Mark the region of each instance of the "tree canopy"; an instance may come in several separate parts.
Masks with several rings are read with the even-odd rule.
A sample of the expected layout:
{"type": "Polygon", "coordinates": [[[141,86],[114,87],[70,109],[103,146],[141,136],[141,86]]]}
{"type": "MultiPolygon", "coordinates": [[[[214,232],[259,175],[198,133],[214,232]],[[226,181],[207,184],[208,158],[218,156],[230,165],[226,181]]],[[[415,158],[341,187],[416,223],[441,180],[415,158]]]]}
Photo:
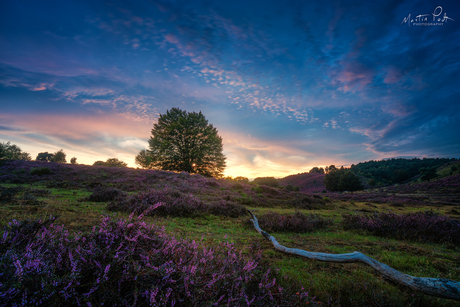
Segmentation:
{"type": "Polygon", "coordinates": [[[221,177],[226,165],[225,158],[223,152],[222,138],[217,134],[217,130],[213,125],[208,123],[203,114],[194,112],[189,113],[178,108],[173,108],[165,113],[160,115],[158,122],[154,124],[149,141],[149,149],[140,151],[135,160],[135,163],[145,168],[152,168],[173,171],[185,171],[191,173],[197,173],[205,176],[214,177],[221,177]]]}
{"type": "Polygon", "coordinates": [[[38,154],[36,158],[36,161],[40,161],[49,162],[51,161],[54,155],[51,153],[46,152],[42,152],[38,154]]]}
{"type": "Polygon", "coordinates": [[[25,152],[24,152],[16,145],[9,142],[3,143],[5,142],[1,142],[0,145],[0,159],[15,160],[26,160],[30,161],[31,157],[29,153],[25,152]]]}
{"type": "Polygon", "coordinates": [[[93,163],[93,166],[97,166],[116,167],[127,167],[127,163],[117,158],[108,158],[105,162],[103,161],[97,161],[93,163]]]}
{"type": "Polygon", "coordinates": [[[425,168],[421,168],[420,170],[421,180],[424,181],[430,180],[433,179],[437,177],[436,167],[427,167],[425,168]]]}
{"type": "Polygon", "coordinates": [[[60,149],[60,150],[54,153],[52,159],[51,157],[51,162],[64,163],[68,162],[67,161],[66,159],[66,155],[62,149],[60,149]]]}
{"type": "Polygon", "coordinates": [[[361,190],[364,188],[358,176],[354,174],[351,170],[343,168],[343,167],[339,169],[335,168],[331,169],[329,166],[329,170],[324,179],[324,183],[327,190],[332,191],[352,191],[350,192],[361,190]]]}
{"type": "Polygon", "coordinates": [[[377,186],[404,182],[411,179],[413,177],[425,172],[430,168],[437,168],[444,164],[456,161],[456,158],[425,158],[421,159],[417,158],[407,159],[399,158],[387,159],[388,160],[362,162],[351,166],[351,169],[354,173],[369,179],[374,179],[377,186]]]}
{"type": "Polygon", "coordinates": [[[312,168],[309,172],[310,173],[317,173],[324,174],[325,172],[325,170],[321,167],[316,167],[316,166],[312,168]]]}
{"type": "Polygon", "coordinates": [[[36,161],[53,162],[62,163],[66,163],[66,155],[62,148],[60,150],[55,152],[55,153],[42,152],[37,155],[36,160],[36,161]]]}

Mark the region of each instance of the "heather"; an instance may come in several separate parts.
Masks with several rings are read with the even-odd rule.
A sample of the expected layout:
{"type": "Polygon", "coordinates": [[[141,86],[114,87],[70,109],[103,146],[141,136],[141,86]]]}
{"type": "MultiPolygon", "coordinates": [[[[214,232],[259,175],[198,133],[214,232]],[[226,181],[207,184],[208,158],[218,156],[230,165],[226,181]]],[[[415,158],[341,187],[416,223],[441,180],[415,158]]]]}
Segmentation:
{"type": "Polygon", "coordinates": [[[310,193],[318,193],[326,190],[325,189],[324,180],[325,174],[319,173],[301,173],[303,174],[291,175],[286,177],[280,180],[279,179],[280,184],[285,185],[291,184],[293,186],[298,186],[301,192],[310,193]]]}
{"type": "Polygon", "coordinates": [[[416,193],[439,194],[456,195],[457,197],[460,193],[460,173],[455,175],[446,177],[435,180],[424,182],[409,184],[398,186],[393,186],[385,188],[386,193],[398,193],[409,194],[416,193]]]}
{"type": "Polygon", "coordinates": [[[98,202],[106,202],[111,201],[122,198],[127,197],[127,193],[125,193],[122,191],[118,189],[108,188],[102,188],[98,187],[93,190],[92,194],[82,200],[98,202]]]}
{"type": "Polygon", "coordinates": [[[207,213],[218,215],[237,217],[246,214],[246,208],[238,204],[223,200],[219,202],[211,204],[207,204],[190,194],[185,194],[167,186],[161,189],[152,190],[129,197],[125,197],[109,203],[107,207],[108,211],[120,211],[139,214],[158,202],[164,204],[155,211],[150,214],[160,216],[182,216],[186,217],[203,215],[207,213]]]}
{"type": "Polygon", "coordinates": [[[379,204],[389,204],[399,206],[409,205],[412,206],[420,206],[428,204],[426,203],[431,203],[427,197],[423,195],[395,195],[383,192],[379,193],[366,192],[368,193],[331,193],[325,194],[329,199],[339,201],[367,202],[379,204]]]}
{"type": "Polygon", "coordinates": [[[343,216],[342,224],[345,229],[350,229],[365,230],[374,235],[385,237],[392,237],[403,240],[413,240],[425,242],[432,242],[456,245],[460,245],[460,221],[446,216],[436,214],[431,211],[408,214],[399,215],[394,213],[378,213],[371,215],[352,215],[348,214],[343,216]]]}
{"type": "Polygon", "coordinates": [[[36,197],[44,197],[48,196],[50,192],[47,190],[39,189],[35,189],[19,187],[6,187],[0,186],[0,203],[7,203],[11,205],[40,205],[43,203],[36,197]]]}
{"type": "Polygon", "coordinates": [[[332,224],[332,221],[313,214],[306,215],[298,211],[294,214],[287,215],[283,215],[276,212],[270,211],[258,217],[260,227],[266,231],[271,232],[290,232],[301,233],[314,231],[325,227],[332,224]]]}
{"type": "MultiPolygon", "coordinates": [[[[458,220],[460,216],[457,194],[440,194],[420,193],[403,195],[397,191],[388,194],[384,189],[355,193],[310,193],[291,191],[281,187],[270,187],[240,180],[207,178],[200,175],[163,171],[30,161],[2,161],[0,168],[0,221],[3,227],[15,220],[34,233],[15,247],[18,251],[30,242],[37,244],[38,236],[45,229],[59,239],[59,244],[46,234],[39,247],[16,255],[40,254],[51,267],[50,275],[60,277],[30,277],[32,285],[22,284],[21,289],[31,288],[26,297],[47,300],[42,305],[73,305],[62,298],[72,277],[72,261],[78,258],[78,275],[67,290],[77,292],[72,298],[87,293],[96,285],[102,285],[91,298],[92,305],[100,305],[98,298],[107,300],[106,305],[123,305],[123,300],[133,303],[137,292],[138,305],[148,305],[149,299],[141,294],[151,290],[155,279],[150,267],[143,267],[140,248],[156,263],[156,267],[169,268],[165,263],[169,260],[155,258],[151,247],[165,243],[157,238],[144,245],[132,245],[131,241],[114,241],[135,247],[132,254],[127,253],[122,264],[114,256],[119,245],[106,249],[98,239],[102,216],[110,215],[107,226],[125,222],[124,231],[129,234],[129,224],[144,223],[163,233],[162,238],[175,238],[178,246],[191,250],[187,244],[196,241],[198,254],[204,249],[227,255],[229,243],[240,259],[258,259],[253,281],[242,286],[248,298],[260,295],[258,286],[269,269],[269,282],[276,278],[275,288],[270,288],[274,301],[267,297],[251,305],[295,306],[302,291],[334,306],[455,306],[455,302],[425,296],[389,283],[371,269],[357,264],[333,264],[307,260],[274,251],[272,245],[256,232],[248,220],[247,210],[254,211],[259,219],[270,212],[276,212],[270,220],[274,226],[264,225],[263,229],[275,236],[280,243],[289,247],[327,253],[344,253],[360,251],[407,274],[460,280],[460,272],[456,265],[460,260],[459,245],[440,243],[425,244],[420,241],[387,237],[384,241],[362,229],[344,229],[341,222],[344,214],[394,212],[400,215],[427,211],[433,209],[436,214],[458,220]],[[100,269],[94,262],[86,263],[76,256],[78,250],[86,261],[94,256],[86,254],[90,238],[98,245],[96,261],[101,265],[100,269]],[[67,250],[61,253],[64,265],[59,270],[52,264],[58,261],[53,254],[62,243],[67,250]],[[33,168],[49,168],[51,174],[31,175],[33,168]],[[117,296],[120,275],[124,278],[117,301],[110,301],[105,297],[117,296]],[[48,298],[52,291],[49,282],[60,282],[55,293],[48,298]],[[143,212],[159,202],[163,205],[152,211],[143,212]],[[277,286],[284,287],[283,294],[273,291],[277,286]],[[60,217],[54,221],[46,222],[49,215],[60,217]],[[303,232],[302,227],[312,225],[312,231],[303,232]],[[46,294],[40,297],[34,285],[46,294]],[[108,271],[105,281],[104,271],[110,263],[108,271]],[[134,217],[143,213],[142,221],[134,217]],[[62,232],[52,232],[63,226],[62,232]],[[42,279],[45,290],[40,289],[42,279]],[[69,259],[69,249],[73,258],[69,259]],[[36,224],[38,218],[42,223],[36,224]]],[[[186,269],[180,265],[176,284],[160,285],[156,298],[167,296],[168,287],[184,293],[186,269]]],[[[207,267],[200,278],[205,281],[223,270],[218,264],[207,267]]],[[[14,264],[2,267],[1,275],[8,269],[10,275],[17,271],[14,264]]],[[[221,282],[220,287],[227,291],[234,284],[221,282]]],[[[186,258],[184,253],[178,259],[168,256],[177,263],[186,258]]],[[[18,259],[24,268],[28,255],[18,259]]],[[[144,227],[138,227],[139,233],[150,235],[144,227]]],[[[222,300],[216,305],[234,306],[222,300]]],[[[79,298],[81,306],[87,302],[79,298]]],[[[19,306],[23,301],[16,298],[19,306]]]]}
{"type": "Polygon", "coordinates": [[[44,221],[12,221],[5,230],[0,247],[2,254],[0,264],[0,288],[1,306],[59,305],[76,306],[223,306],[268,306],[317,304],[306,292],[296,293],[286,291],[278,284],[276,274],[261,263],[261,252],[253,247],[248,254],[237,250],[231,243],[225,242],[213,247],[209,247],[200,242],[174,238],[166,234],[163,228],[144,223],[141,216],[130,215],[129,219],[112,219],[107,216],[87,234],[77,233],[71,234],[62,226],[56,225],[53,217],[44,221]]]}
{"type": "Polygon", "coordinates": [[[171,185],[175,186],[183,192],[193,192],[203,188],[220,186],[217,180],[212,178],[206,178],[200,175],[190,175],[187,173],[179,173],[157,170],[146,170],[126,168],[98,166],[78,165],[37,161],[26,161],[29,163],[19,160],[5,162],[0,168],[0,182],[9,183],[24,183],[47,182],[48,187],[86,188],[91,190],[97,187],[108,187],[125,191],[130,192],[147,190],[153,186],[160,185],[166,181],[171,185]],[[49,171],[36,173],[41,169],[48,169],[49,171]]]}

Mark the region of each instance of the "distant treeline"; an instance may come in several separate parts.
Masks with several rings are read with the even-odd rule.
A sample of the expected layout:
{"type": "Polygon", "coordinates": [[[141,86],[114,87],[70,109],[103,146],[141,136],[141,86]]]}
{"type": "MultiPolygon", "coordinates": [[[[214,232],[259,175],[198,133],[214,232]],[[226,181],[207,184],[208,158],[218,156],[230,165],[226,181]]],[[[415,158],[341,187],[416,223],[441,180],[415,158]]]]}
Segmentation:
{"type": "MultiPolygon", "coordinates": [[[[22,160],[31,161],[32,159],[31,155],[27,152],[23,152],[19,146],[12,144],[8,141],[9,142],[0,142],[0,162],[7,160],[22,160]]],[[[61,149],[53,153],[45,152],[39,152],[35,160],[37,161],[50,162],[63,163],[67,163],[66,154],[63,149],[61,149]]],[[[122,167],[127,167],[127,163],[117,158],[109,158],[105,161],[97,161],[93,163],[93,166],[122,167]]],[[[77,158],[73,156],[70,160],[70,164],[77,164],[77,158]]]]}
{"type": "Polygon", "coordinates": [[[369,185],[384,185],[388,184],[401,183],[421,173],[421,169],[436,168],[446,163],[458,160],[454,158],[425,158],[421,159],[417,158],[410,159],[396,158],[378,161],[370,161],[359,163],[356,165],[352,165],[350,169],[353,173],[363,176],[369,179],[369,185]]]}

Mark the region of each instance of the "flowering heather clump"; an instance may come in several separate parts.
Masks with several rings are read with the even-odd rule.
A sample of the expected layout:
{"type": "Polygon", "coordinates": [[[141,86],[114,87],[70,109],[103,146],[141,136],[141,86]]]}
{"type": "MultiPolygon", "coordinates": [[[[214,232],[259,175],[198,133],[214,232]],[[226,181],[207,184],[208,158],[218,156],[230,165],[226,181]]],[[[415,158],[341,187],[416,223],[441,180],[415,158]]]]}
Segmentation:
{"type": "Polygon", "coordinates": [[[307,304],[318,305],[306,292],[295,293],[285,290],[277,283],[275,274],[269,269],[263,268],[260,262],[260,250],[254,250],[246,254],[237,251],[232,244],[222,243],[215,247],[208,247],[200,242],[176,239],[166,234],[163,229],[142,222],[142,215],[135,219],[132,214],[128,220],[113,220],[107,217],[87,235],[79,233],[70,235],[63,226],[55,226],[52,218],[46,221],[24,222],[12,221],[6,228],[0,243],[0,306],[30,306],[35,305],[58,306],[246,306],[303,306],[307,304]]]}
{"type": "Polygon", "coordinates": [[[455,174],[457,175],[450,176],[435,180],[431,181],[418,183],[414,184],[406,184],[398,186],[387,187],[386,190],[389,193],[400,193],[409,194],[414,193],[421,192],[429,194],[460,194],[460,174],[455,174]]]}
{"type": "Polygon", "coordinates": [[[347,201],[360,202],[369,202],[379,204],[384,203],[400,205],[401,204],[412,205],[416,206],[421,205],[425,205],[430,204],[426,196],[417,196],[413,195],[409,196],[405,196],[393,195],[385,193],[352,193],[354,194],[347,193],[343,194],[337,193],[328,193],[326,196],[333,200],[347,201]]]}
{"type": "Polygon", "coordinates": [[[184,193],[205,193],[210,190],[214,190],[220,187],[219,180],[212,178],[206,178],[200,175],[191,175],[187,173],[177,173],[166,171],[112,167],[80,165],[76,165],[48,162],[15,160],[13,161],[8,161],[0,165],[0,182],[17,183],[29,183],[39,181],[46,182],[47,187],[64,188],[68,189],[83,188],[88,188],[91,190],[97,186],[107,186],[129,192],[136,191],[144,191],[155,186],[161,185],[166,182],[174,187],[184,193]],[[32,169],[45,168],[49,168],[51,174],[38,176],[30,173],[32,169]]]}
{"type": "Polygon", "coordinates": [[[363,229],[375,235],[385,237],[393,237],[397,239],[444,243],[456,245],[460,245],[460,221],[452,219],[446,216],[438,215],[432,212],[419,212],[419,213],[400,215],[392,213],[382,213],[369,216],[365,215],[343,215],[343,227],[346,229],[363,229]]]}
{"type": "Polygon", "coordinates": [[[317,173],[301,173],[303,174],[291,175],[279,180],[280,184],[285,186],[289,184],[293,186],[298,186],[301,192],[310,193],[318,193],[326,189],[324,184],[324,180],[325,174],[317,173]]]}
{"type": "Polygon", "coordinates": [[[278,213],[274,212],[269,212],[262,215],[258,218],[260,227],[266,231],[279,232],[287,231],[288,232],[298,232],[298,233],[314,231],[315,230],[332,224],[331,220],[324,219],[316,215],[310,214],[311,215],[306,215],[300,212],[296,212],[295,214],[291,215],[282,215],[278,213]]]}
{"type": "Polygon", "coordinates": [[[223,200],[214,204],[207,204],[190,194],[184,194],[167,186],[160,190],[152,190],[127,198],[121,198],[108,204],[107,209],[113,211],[133,212],[139,214],[151,206],[157,203],[162,203],[163,205],[150,214],[162,216],[183,216],[183,217],[203,215],[209,213],[216,215],[220,215],[233,217],[237,217],[246,214],[246,210],[244,206],[223,200]]]}
{"type": "Polygon", "coordinates": [[[256,187],[255,186],[254,191],[257,193],[261,193],[270,195],[275,196],[281,194],[281,192],[276,188],[271,187],[263,185],[260,185],[256,187]]]}
{"type": "Polygon", "coordinates": [[[124,193],[124,192],[117,189],[109,189],[98,188],[94,189],[93,193],[86,198],[85,199],[86,201],[101,202],[106,202],[115,200],[122,197],[126,197],[128,193],[124,193]]]}
{"type": "Polygon", "coordinates": [[[237,217],[242,216],[247,214],[247,209],[242,205],[229,201],[223,200],[221,200],[209,206],[208,211],[210,213],[214,215],[223,216],[227,216],[236,218],[237,217]]]}
{"type": "Polygon", "coordinates": [[[108,204],[107,209],[111,211],[116,211],[133,212],[137,214],[140,214],[151,206],[157,203],[162,203],[163,205],[154,212],[150,213],[162,216],[172,215],[170,216],[196,216],[207,212],[208,206],[192,195],[188,194],[184,194],[179,191],[166,187],[160,190],[152,190],[132,196],[133,197],[118,200],[108,204]]]}

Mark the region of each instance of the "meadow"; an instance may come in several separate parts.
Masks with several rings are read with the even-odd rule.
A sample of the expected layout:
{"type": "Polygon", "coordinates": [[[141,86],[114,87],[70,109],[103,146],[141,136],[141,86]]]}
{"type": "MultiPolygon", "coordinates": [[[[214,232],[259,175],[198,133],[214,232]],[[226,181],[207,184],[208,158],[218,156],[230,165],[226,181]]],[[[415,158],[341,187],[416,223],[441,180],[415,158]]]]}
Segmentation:
{"type": "Polygon", "coordinates": [[[97,306],[103,304],[113,306],[352,306],[460,306],[459,302],[425,295],[392,283],[369,267],[361,264],[322,263],[276,252],[272,245],[256,232],[250,221],[248,208],[259,218],[260,226],[285,246],[326,253],[344,253],[359,251],[406,274],[460,281],[460,174],[424,183],[408,184],[354,193],[307,193],[234,181],[166,171],[23,161],[4,161],[0,166],[0,222],[2,226],[0,271],[0,306],[56,305],[79,306],[97,306]]]}

